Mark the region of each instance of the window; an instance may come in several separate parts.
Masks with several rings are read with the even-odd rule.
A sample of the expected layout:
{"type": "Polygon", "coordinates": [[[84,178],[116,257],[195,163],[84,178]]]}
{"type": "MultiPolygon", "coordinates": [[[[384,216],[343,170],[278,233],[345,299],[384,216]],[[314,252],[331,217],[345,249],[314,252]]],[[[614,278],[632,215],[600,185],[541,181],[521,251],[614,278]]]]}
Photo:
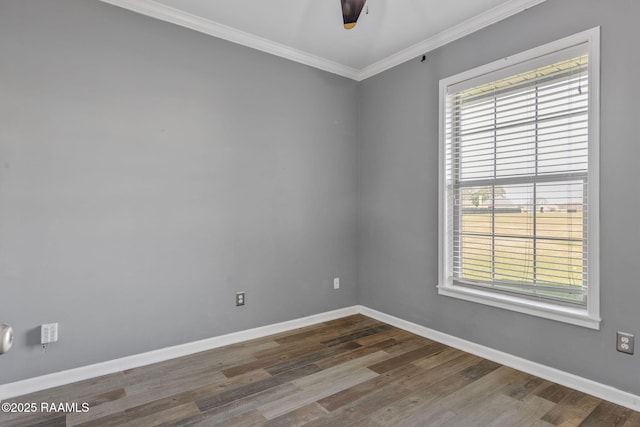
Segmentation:
{"type": "Polygon", "coordinates": [[[599,329],[598,238],[598,138],[599,29],[596,28],[512,57],[440,81],[440,270],[439,293],[445,295],[593,328],[599,329]]]}

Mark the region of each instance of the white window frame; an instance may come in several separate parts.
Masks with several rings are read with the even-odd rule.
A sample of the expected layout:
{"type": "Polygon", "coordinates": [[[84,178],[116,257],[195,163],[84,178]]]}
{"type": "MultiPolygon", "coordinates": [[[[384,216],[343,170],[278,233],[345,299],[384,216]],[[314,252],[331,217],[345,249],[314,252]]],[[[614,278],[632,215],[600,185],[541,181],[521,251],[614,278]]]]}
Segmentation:
{"type": "Polygon", "coordinates": [[[600,329],[599,238],[599,110],[600,27],[588,30],[444,79],[440,81],[439,132],[439,274],[438,294],[544,318],[595,329],[600,329]],[[545,61],[544,56],[551,57],[553,53],[586,43],[588,47],[589,104],[588,181],[588,249],[589,280],[586,307],[576,307],[555,303],[551,300],[534,300],[515,295],[458,285],[454,283],[450,269],[452,253],[449,252],[450,244],[448,231],[451,226],[448,213],[448,192],[446,164],[446,112],[447,88],[456,85],[471,87],[506,77],[530,70],[534,61],[538,59],[545,61]]]}

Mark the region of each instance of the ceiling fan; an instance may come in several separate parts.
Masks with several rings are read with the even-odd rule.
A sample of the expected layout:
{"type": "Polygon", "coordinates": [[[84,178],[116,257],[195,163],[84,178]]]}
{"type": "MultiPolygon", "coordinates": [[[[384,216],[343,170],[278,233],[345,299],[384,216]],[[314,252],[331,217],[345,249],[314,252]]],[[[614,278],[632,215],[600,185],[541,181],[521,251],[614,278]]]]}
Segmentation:
{"type": "Polygon", "coordinates": [[[367,0],[341,0],[343,19],[345,29],[351,29],[355,26],[363,8],[367,0]]]}

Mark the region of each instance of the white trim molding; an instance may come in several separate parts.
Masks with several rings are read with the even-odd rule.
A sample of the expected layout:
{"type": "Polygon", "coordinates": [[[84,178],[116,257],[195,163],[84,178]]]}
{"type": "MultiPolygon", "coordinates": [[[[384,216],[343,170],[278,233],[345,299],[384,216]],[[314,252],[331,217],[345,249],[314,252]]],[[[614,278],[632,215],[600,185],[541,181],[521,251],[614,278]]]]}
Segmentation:
{"type": "Polygon", "coordinates": [[[0,400],[23,395],[92,378],[115,373],[121,371],[164,361],[250,340],[296,329],[360,313],[358,305],[344,308],[269,325],[223,335],[193,342],[160,349],[95,364],[54,373],[6,384],[0,386],[0,400]]]}
{"type": "Polygon", "coordinates": [[[541,3],[547,0],[509,0],[483,13],[387,57],[362,69],[356,69],[298,49],[279,43],[176,9],[153,0],[101,0],[102,2],[117,6],[140,14],[171,23],[222,39],[332,73],[358,81],[366,79],[470,34],[541,3]]]}
{"type": "Polygon", "coordinates": [[[348,66],[266,39],[238,29],[234,28],[173,8],[152,0],[101,0],[102,2],[117,6],[137,13],[184,27],[218,38],[251,48],[325,71],[358,81],[358,70],[348,66]]]}
{"type": "Polygon", "coordinates": [[[361,306],[359,310],[361,314],[421,336],[478,356],[550,381],[591,395],[636,411],[640,411],[640,396],[560,370],[544,365],[507,353],[469,341],[422,326],[376,310],[361,306]]]}
{"type": "Polygon", "coordinates": [[[361,314],[415,334],[550,381],[603,399],[636,411],[640,411],[640,396],[636,395],[581,377],[447,334],[426,327],[364,306],[357,305],[314,315],[189,343],[59,372],[6,384],[0,386],[0,400],[19,396],[88,379],[195,353],[291,330],[356,314],[361,314]]]}
{"type": "Polygon", "coordinates": [[[547,0],[509,0],[485,12],[413,45],[358,71],[358,80],[360,81],[373,76],[410,60],[439,48],[516,14],[526,10],[547,0]]]}

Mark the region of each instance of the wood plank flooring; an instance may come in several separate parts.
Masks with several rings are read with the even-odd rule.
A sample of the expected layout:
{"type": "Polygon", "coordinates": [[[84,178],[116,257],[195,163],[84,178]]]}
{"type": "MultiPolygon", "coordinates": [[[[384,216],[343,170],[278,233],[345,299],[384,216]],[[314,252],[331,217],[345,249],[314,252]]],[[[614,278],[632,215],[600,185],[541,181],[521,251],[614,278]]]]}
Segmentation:
{"type": "Polygon", "coordinates": [[[12,399],[9,402],[50,403],[89,403],[88,412],[15,414],[0,413],[0,426],[287,426],[533,426],[640,426],[640,413],[420,337],[361,315],[355,315],[296,330],[117,373],[12,399]]]}

